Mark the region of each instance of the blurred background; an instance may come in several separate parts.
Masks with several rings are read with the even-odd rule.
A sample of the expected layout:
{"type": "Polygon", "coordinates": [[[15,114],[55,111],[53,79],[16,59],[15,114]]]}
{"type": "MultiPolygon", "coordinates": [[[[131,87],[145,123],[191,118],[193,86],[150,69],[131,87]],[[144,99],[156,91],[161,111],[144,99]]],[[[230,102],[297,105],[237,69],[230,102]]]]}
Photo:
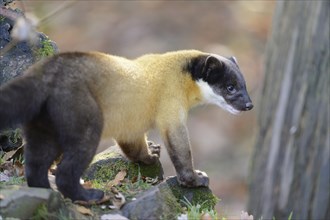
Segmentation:
{"type": "MultiPolygon", "coordinates": [[[[41,19],[49,15],[64,5],[64,9],[50,17],[39,29],[55,41],[61,51],[100,51],[129,58],[133,58],[146,53],[156,53],[184,49],[196,49],[225,56],[235,56],[246,79],[248,89],[255,106],[258,107],[258,95],[261,91],[263,80],[263,63],[266,40],[268,36],[275,2],[271,1],[78,1],[66,8],[67,1],[24,1],[15,3],[15,6],[33,14],[41,19]]],[[[256,116],[257,112],[253,110],[237,116],[233,116],[214,106],[205,106],[192,110],[188,123],[193,151],[195,168],[207,172],[210,178],[210,188],[221,200],[216,207],[219,214],[232,218],[239,216],[241,211],[246,209],[247,195],[247,182],[249,167],[249,161],[254,143],[257,130],[256,116]]],[[[176,174],[168,156],[164,146],[161,160],[167,176],[176,174]]],[[[162,143],[156,131],[150,131],[150,137],[157,142],[162,143]]],[[[109,142],[101,148],[112,146],[109,142]]]]}

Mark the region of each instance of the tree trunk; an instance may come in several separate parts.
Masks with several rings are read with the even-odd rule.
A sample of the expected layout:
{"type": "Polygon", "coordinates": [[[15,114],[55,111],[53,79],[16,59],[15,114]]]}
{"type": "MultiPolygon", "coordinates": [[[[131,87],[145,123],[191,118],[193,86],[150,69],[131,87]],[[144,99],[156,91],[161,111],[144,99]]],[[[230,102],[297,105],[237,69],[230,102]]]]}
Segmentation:
{"type": "Polygon", "coordinates": [[[248,209],[256,218],[270,219],[274,217],[278,219],[287,219],[291,212],[293,213],[292,219],[330,219],[329,206],[330,195],[329,176],[330,170],[329,159],[330,155],[329,136],[329,65],[330,61],[329,50],[329,19],[330,1],[278,1],[275,12],[272,32],[267,47],[265,67],[265,78],[258,116],[259,132],[251,164],[249,196],[248,209]]]}

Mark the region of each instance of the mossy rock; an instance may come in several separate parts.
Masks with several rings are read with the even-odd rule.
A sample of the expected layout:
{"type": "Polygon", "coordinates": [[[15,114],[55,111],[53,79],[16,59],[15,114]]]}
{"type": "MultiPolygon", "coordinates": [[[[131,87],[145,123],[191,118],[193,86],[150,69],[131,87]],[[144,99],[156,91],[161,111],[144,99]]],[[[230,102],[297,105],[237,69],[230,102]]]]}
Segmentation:
{"type": "MultiPolygon", "coordinates": [[[[57,45],[44,34],[40,32],[36,32],[35,44],[31,44],[27,41],[16,42],[14,47],[1,56],[0,61],[0,85],[1,85],[24,73],[24,71],[36,62],[43,58],[55,54],[59,51],[57,45]]],[[[13,41],[11,34],[11,31],[15,23],[15,17],[25,16],[23,12],[17,9],[12,9],[9,7],[4,7],[13,1],[11,0],[0,0],[1,9],[0,18],[0,48],[4,48],[13,41]]],[[[21,146],[22,142],[22,136],[20,132],[18,134],[14,127],[13,130],[1,131],[0,138],[0,147],[2,150],[9,151],[21,146]]],[[[1,106],[2,108],[6,108],[6,106],[1,106]]]]}
{"type": "Polygon", "coordinates": [[[178,202],[177,203],[176,198],[168,188],[164,187],[160,187],[158,185],[138,195],[135,200],[125,204],[121,211],[123,215],[132,220],[157,219],[177,219],[177,217],[182,210],[182,208],[178,202]]]}
{"type": "Polygon", "coordinates": [[[176,219],[183,212],[183,208],[188,202],[193,205],[200,205],[202,210],[214,210],[214,207],[218,201],[217,197],[214,196],[211,190],[207,187],[188,188],[180,186],[178,182],[176,177],[170,177],[165,181],[158,185],[153,187],[152,188],[137,195],[135,200],[128,202],[121,210],[124,216],[130,219],[140,220],[141,219],[176,219]]]}
{"type": "Polygon", "coordinates": [[[162,181],[163,177],[163,171],[160,161],[153,165],[147,165],[139,163],[134,163],[129,160],[118,153],[114,152],[108,152],[110,151],[96,155],[92,163],[83,176],[83,180],[97,180],[103,182],[107,182],[114,179],[117,173],[123,170],[127,170],[127,177],[129,180],[133,180],[139,177],[146,177],[157,178],[162,181]]]}
{"type": "Polygon", "coordinates": [[[8,187],[1,187],[1,194],[2,198],[0,201],[0,216],[5,218],[30,219],[79,219],[86,220],[91,218],[86,217],[78,212],[75,207],[70,200],[64,200],[60,193],[50,189],[13,186],[8,187]]]}
{"type": "Polygon", "coordinates": [[[201,205],[201,210],[205,209],[212,210],[213,210],[215,206],[219,200],[212,192],[209,187],[203,187],[189,188],[181,186],[178,182],[176,177],[170,177],[163,183],[159,186],[164,187],[169,189],[180,203],[182,206],[186,206],[185,200],[187,200],[193,205],[197,205],[197,204],[201,205]]]}

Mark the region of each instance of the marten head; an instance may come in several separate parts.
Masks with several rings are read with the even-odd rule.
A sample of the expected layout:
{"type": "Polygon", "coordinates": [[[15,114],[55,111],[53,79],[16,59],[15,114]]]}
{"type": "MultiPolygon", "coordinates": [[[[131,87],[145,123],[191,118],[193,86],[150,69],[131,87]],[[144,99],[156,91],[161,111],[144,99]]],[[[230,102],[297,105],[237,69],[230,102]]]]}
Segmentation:
{"type": "Polygon", "coordinates": [[[213,54],[208,55],[202,55],[191,60],[188,65],[188,72],[191,73],[192,79],[196,82],[200,89],[202,96],[204,102],[216,105],[234,114],[237,114],[242,111],[247,111],[252,109],[253,105],[246,88],[245,80],[238,66],[236,59],[233,57],[227,58],[213,54]]]}

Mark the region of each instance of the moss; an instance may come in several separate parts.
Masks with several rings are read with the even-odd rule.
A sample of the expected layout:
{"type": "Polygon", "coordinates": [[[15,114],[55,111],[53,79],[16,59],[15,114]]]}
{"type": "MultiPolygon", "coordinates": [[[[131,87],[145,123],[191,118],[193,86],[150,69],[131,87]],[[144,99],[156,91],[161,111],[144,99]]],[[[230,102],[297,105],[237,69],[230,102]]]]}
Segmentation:
{"type": "Polygon", "coordinates": [[[47,37],[45,40],[41,41],[41,47],[38,49],[37,49],[35,53],[37,58],[39,59],[53,55],[54,55],[55,51],[53,46],[51,40],[50,41],[47,37]]]}
{"type": "Polygon", "coordinates": [[[129,181],[127,181],[116,187],[125,197],[128,200],[130,200],[140,193],[152,187],[152,185],[147,183],[142,180],[139,180],[133,183],[129,181]]]}
{"type": "Polygon", "coordinates": [[[196,205],[199,204],[201,205],[200,209],[202,210],[206,209],[209,210],[213,210],[215,206],[219,200],[212,192],[209,188],[205,187],[190,188],[182,187],[177,184],[177,182],[176,178],[171,178],[166,181],[167,184],[173,194],[181,204],[181,205],[186,207],[186,204],[183,202],[185,197],[190,201],[192,205],[196,205]]]}
{"type": "Polygon", "coordinates": [[[162,176],[162,168],[160,162],[154,165],[147,165],[136,163],[131,162],[124,158],[118,153],[111,152],[109,153],[102,154],[95,156],[94,162],[86,172],[83,178],[87,180],[95,180],[100,183],[103,182],[107,182],[114,179],[118,172],[122,170],[127,170],[127,175],[126,177],[130,180],[136,180],[139,176],[145,177],[149,177],[153,178],[162,176]]]}
{"type": "Polygon", "coordinates": [[[160,188],[161,192],[164,194],[165,198],[165,205],[172,211],[170,212],[164,212],[160,218],[163,219],[177,219],[177,216],[182,212],[182,208],[180,204],[177,201],[177,200],[169,188],[160,188]]]}

